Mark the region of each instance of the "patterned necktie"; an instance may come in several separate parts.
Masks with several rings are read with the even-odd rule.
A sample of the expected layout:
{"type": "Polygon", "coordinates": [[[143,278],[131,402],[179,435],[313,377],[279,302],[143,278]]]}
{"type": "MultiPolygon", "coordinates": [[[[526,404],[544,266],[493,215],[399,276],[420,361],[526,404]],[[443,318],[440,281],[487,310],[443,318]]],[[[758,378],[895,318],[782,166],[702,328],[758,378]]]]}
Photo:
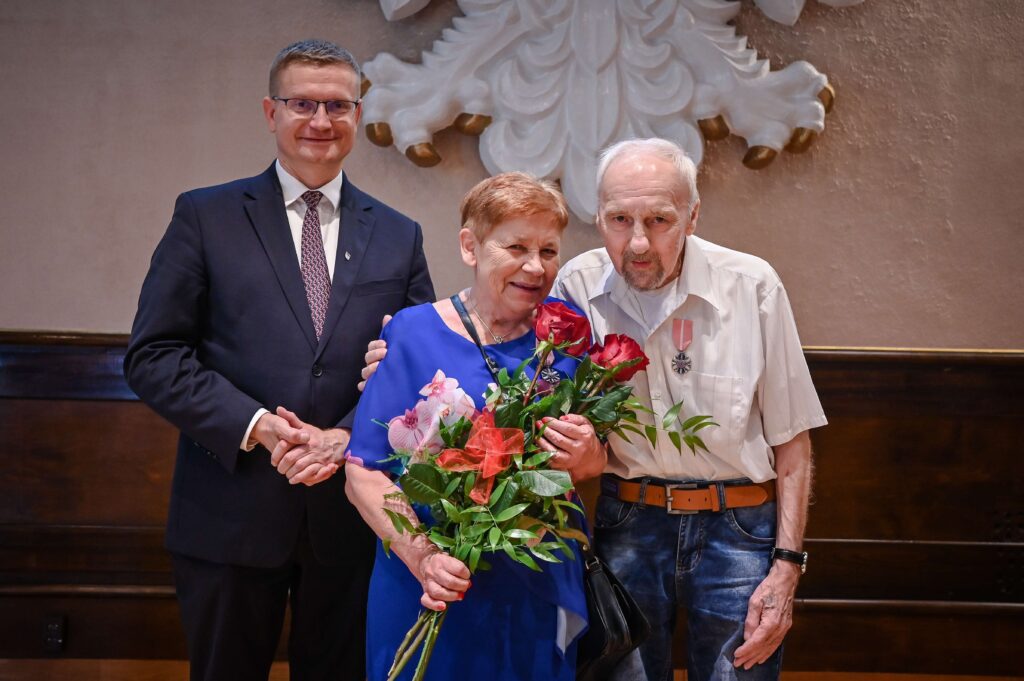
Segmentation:
{"type": "Polygon", "coordinates": [[[323,239],[317,206],[324,195],[318,191],[308,191],[301,196],[307,207],[302,227],[300,267],[317,339],[318,341],[322,333],[331,291],[331,283],[323,245],[323,239]]]}

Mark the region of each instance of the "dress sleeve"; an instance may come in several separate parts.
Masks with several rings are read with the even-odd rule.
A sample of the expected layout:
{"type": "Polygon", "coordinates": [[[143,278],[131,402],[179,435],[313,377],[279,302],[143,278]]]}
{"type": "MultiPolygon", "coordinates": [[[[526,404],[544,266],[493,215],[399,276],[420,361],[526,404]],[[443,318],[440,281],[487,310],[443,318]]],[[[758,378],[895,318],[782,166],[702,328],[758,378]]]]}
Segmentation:
{"type": "Polygon", "coordinates": [[[349,448],[345,456],[348,463],[397,475],[401,473],[401,461],[384,461],[391,455],[393,450],[388,441],[388,430],[383,424],[411,409],[419,398],[418,391],[425,384],[415,366],[415,355],[409,346],[410,335],[402,331],[407,327],[405,316],[401,311],[382,331],[381,338],[387,342],[387,354],[367,383],[355,414],[349,448]]]}

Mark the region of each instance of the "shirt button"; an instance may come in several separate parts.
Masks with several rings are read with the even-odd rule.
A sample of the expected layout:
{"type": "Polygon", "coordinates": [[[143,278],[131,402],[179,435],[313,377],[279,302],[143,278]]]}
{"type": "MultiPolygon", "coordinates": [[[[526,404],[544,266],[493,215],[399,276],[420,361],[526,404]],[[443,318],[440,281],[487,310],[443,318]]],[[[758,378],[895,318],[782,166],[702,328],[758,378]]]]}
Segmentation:
{"type": "Polygon", "coordinates": [[[661,392],[659,391],[655,391],[651,394],[653,398],[659,400],[661,399],[661,392]]]}
{"type": "Polygon", "coordinates": [[[312,368],[312,376],[319,378],[324,374],[324,370],[322,366],[318,364],[314,364],[312,368]]]}

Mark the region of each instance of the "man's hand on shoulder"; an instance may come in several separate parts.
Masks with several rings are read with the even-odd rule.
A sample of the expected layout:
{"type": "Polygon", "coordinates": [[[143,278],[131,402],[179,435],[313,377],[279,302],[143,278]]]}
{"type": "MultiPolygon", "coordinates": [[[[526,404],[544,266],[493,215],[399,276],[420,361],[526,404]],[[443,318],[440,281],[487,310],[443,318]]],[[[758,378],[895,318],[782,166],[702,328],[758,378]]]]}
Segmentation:
{"type": "Polygon", "coordinates": [[[793,563],[777,560],[773,565],[767,576],[755,590],[749,601],[748,611],[744,627],[744,643],[735,651],[734,666],[748,669],[767,660],[781,644],[792,623],[794,598],[801,567],[793,563]]]}
{"type": "Polygon", "coordinates": [[[293,412],[278,406],[276,416],[284,420],[292,428],[302,433],[307,440],[301,444],[282,439],[271,452],[271,462],[281,474],[286,476],[291,484],[304,484],[310,486],[329,479],[344,463],[343,455],[348,445],[350,433],[347,429],[332,429],[324,430],[303,422],[293,412]]]}
{"type": "MultiPolygon", "coordinates": [[[[380,362],[385,356],[387,352],[387,345],[385,341],[381,339],[375,339],[368,344],[366,353],[364,356],[365,365],[361,372],[362,380],[358,384],[358,389],[361,393],[365,388],[367,380],[375,373],[380,362]]],[[[388,324],[392,319],[392,315],[385,315],[382,321],[382,328],[388,324]]]]}

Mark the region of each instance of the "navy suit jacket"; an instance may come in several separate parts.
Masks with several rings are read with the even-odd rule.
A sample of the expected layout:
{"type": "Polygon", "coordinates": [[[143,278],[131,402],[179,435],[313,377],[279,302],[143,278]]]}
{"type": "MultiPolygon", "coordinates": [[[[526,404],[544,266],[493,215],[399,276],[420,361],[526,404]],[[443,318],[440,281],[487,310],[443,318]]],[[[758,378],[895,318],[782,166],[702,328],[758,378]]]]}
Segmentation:
{"type": "Polygon", "coordinates": [[[171,551],[215,562],[264,567],[280,566],[291,556],[305,522],[315,554],[325,564],[372,561],[374,538],[344,494],[344,470],[316,486],[292,485],[270,464],[269,452],[260,446],[248,454],[238,447],[256,410],[286,406],[307,422],[322,428],[347,424],[354,414],[365,346],[379,335],[383,315],[434,299],[418,224],[357,189],[346,176],[341,193],[340,235],[331,295],[323,334],[318,343],[274,165],[258,176],[180,195],[170,225],[155,252],[142,290],[124,367],[128,383],[141,399],[180,430],[165,544],[171,551]]]}

